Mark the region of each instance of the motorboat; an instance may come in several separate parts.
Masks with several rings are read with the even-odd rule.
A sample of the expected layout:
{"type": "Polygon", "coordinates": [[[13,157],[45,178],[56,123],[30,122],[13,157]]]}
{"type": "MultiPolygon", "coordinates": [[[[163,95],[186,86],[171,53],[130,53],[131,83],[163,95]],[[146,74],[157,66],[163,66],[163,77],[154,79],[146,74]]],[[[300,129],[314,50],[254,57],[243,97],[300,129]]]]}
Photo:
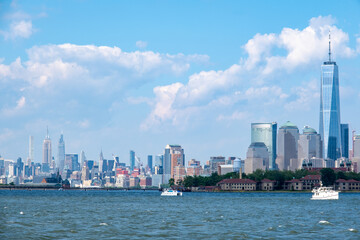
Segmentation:
{"type": "Polygon", "coordinates": [[[311,200],[335,200],[339,199],[339,192],[334,190],[332,187],[324,187],[320,186],[322,187],[314,188],[312,191],[313,194],[311,200]]]}
{"type": "Polygon", "coordinates": [[[168,189],[164,189],[164,190],[161,194],[161,196],[182,196],[182,192],[178,191],[179,190],[168,189]]]}

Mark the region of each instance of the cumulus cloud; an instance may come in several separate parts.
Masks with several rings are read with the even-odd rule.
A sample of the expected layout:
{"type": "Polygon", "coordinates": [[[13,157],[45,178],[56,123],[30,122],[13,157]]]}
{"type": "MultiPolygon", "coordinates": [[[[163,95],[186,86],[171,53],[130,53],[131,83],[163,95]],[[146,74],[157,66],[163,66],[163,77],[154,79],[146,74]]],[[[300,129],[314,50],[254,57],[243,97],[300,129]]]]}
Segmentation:
{"type": "Polygon", "coordinates": [[[59,86],[66,87],[74,86],[93,87],[100,89],[106,87],[108,90],[121,88],[125,86],[153,79],[158,76],[163,74],[178,75],[183,73],[189,69],[191,62],[203,63],[208,61],[208,56],[204,55],[163,54],[150,51],[145,51],[125,52],[117,47],[86,45],[61,44],[59,45],[53,45],[35,46],[27,51],[28,56],[28,60],[24,62],[19,58],[10,64],[0,64],[0,80],[5,81],[11,79],[23,79],[27,81],[30,86],[39,88],[59,86]]]}
{"type": "Polygon", "coordinates": [[[4,108],[2,112],[5,116],[12,116],[19,112],[19,110],[20,110],[25,107],[26,101],[26,99],[23,95],[21,98],[16,101],[16,106],[12,108],[4,108]]]}
{"type": "Polygon", "coordinates": [[[136,42],[136,46],[141,49],[143,49],[147,47],[148,43],[146,41],[142,41],[140,40],[136,42]]]}
{"type": "Polygon", "coordinates": [[[3,35],[4,39],[7,40],[13,40],[19,38],[29,38],[34,32],[35,31],[33,27],[31,16],[21,11],[17,11],[10,14],[5,15],[4,18],[9,24],[8,29],[0,30],[0,34],[3,35]]]}
{"type": "MultiPolygon", "coordinates": [[[[154,88],[155,98],[155,103],[149,116],[142,125],[150,127],[164,121],[174,121],[188,111],[192,111],[200,106],[211,107],[221,104],[233,104],[239,101],[245,101],[260,102],[257,104],[277,104],[284,101],[290,97],[282,88],[271,83],[271,79],[282,74],[289,74],[304,67],[321,62],[327,58],[329,30],[331,33],[331,41],[334,57],[350,58],[356,55],[356,51],[348,46],[349,39],[348,34],[335,26],[335,20],[330,16],[324,17],[320,16],[309,20],[309,26],[301,30],[297,29],[285,28],[278,34],[274,33],[266,34],[257,34],[246,43],[243,47],[248,56],[244,59],[225,70],[211,71],[204,71],[191,75],[186,84],[178,83],[154,88]]],[[[313,88],[299,87],[290,93],[296,99],[284,108],[290,110],[297,106],[308,103],[306,99],[312,94],[313,88]]]]}

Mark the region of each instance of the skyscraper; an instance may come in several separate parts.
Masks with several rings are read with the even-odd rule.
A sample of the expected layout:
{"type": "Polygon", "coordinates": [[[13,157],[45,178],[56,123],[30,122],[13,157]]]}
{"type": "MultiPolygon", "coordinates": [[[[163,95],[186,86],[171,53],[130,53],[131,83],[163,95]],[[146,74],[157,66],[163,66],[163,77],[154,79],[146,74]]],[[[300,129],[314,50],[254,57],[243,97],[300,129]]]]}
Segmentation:
{"type": "Polygon", "coordinates": [[[130,167],[131,171],[133,171],[135,166],[135,152],[132,150],[130,150],[130,167]]]}
{"type": "MultiPolygon", "coordinates": [[[[29,136],[29,157],[30,163],[33,162],[34,162],[34,138],[33,136],[29,136]]],[[[32,164],[27,164],[30,165],[32,164]]]]}
{"type": "Polygon", "coordinates": [[[80,163],[81,169],[83,167],[86,162],[86,159],[85,152],[82,150],[80,154],[80,163]]]}
{"type": "Polygon", "coordinates": [[[163,165],[164,164],[163,168],[164,174],[163,173],[164,179],[163,183],[168,183],[169,179],[174,177],[174,167],[177,166],[185,166],[185,160],[184,149],[182,149],[180,145],[167,145],[165,148],[163,165]]]}
{"type": "Polygon", "coordinates": [[[276,169],[276,156],[277,150],[276,152],[277,132],[277,124],[278,123],[275,122],[271,123],[252,123],[251,126],[251,143],[259,142],[263,142],[266,146],[268,148],[269,158],[269,169],[276,169]]]}
{"type": "Polygon", "coordinates": [[[101,152],[99,156],[99,173],[102,174],[102,173],[107,171],[107,162],[108,161],[104,160],[102,149],[101,152]]]}
{"type": "Polygon", "coordinates": [[[268,169],[269,163],[269,158],[268,147],[262,142],[252,142],[248,148],[248,149],[245,161],[245,173],[248,174],[252,173],[258,169],[260,169],[264,170],[268,169]]]}
{"type": "Polygon", "coordinates": [[[296,169],[298,164],[296,163],[298,158],[298,148],[299,130],[297,126],[292,123],[288,121],[286,123],[279,128],[277,142],[278,140],[277,157],[276,162],[279,170],[294,170],[289,168],[293,165],[297,165],[293,167],[296,169]]]}
{"type": "Polygon", "coordinates": [[[338,73],[338,67],[335,62],[331,61],[331,50],[330,33],[329,36],[329,60],[323,63],[321,67],[321,81],[320,104],[320,115],[319,132],[322,138],[323,146],[323,153],[325,159],[330,159],[335,160],[341,156],[340,112],[339,80],[338,73]]]}
{"type": "Polygon", "coordinates": [[[347,158],[349,158],[349,124],[341,124],[341,149],[342,157],[347,158]]]}
{"type": "Polygon", "coordinates": [[[49,167],[52,160],[52,155],[51,140],[49,136],[49,133],[47,128],[47,134],[43,142],[43,170],[44,172],[48,172],[49,171],[49,167]]]}
{"type": "Polygon", "coordinates": [[[65,143],[63,138],[63,134],[61,134],[60,137],[58,144],[58,153],[57,164],[59,168],[59,171],[62,172],[64,168],[65,162],[65,143]]]}
{"type": "Polygon", "coordinates": [[[148,159],[147,157],[148,161],[147,159],[147,164],[150,170],[150,172],[152,172],[153,158],[153,156],[152,155],[148,155],[148,159]]]}
{"type": "Polygon", "coordinates": [[[298,144],[298,156],[299,162],[302,166],[302,164],[304,160],[308,160],[312,158],[321,158],[322,154],[321,153],[322,148],[321,141],[321,135],[317,134],[316,130],[308,126],[305,126],[303,130],[303,135],[302,133],[299,137],[298,144]]]}

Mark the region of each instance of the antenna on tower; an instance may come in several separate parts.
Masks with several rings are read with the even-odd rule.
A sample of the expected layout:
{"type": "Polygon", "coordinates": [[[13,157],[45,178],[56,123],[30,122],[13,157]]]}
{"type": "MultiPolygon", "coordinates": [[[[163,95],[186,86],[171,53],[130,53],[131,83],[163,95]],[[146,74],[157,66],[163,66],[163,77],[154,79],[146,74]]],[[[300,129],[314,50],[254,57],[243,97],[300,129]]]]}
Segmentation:
{"type": "Polygon", "coordinates": [[[329,29],[329,54],[328,52],[329,56],[329,62],[331,62],[331,32],[329,29]]]}
{"type": "Polygon", "coordinates": [[[46,138],[49,139],[49,135],[48,126],[47,127],[47,133],[46,138]]]}

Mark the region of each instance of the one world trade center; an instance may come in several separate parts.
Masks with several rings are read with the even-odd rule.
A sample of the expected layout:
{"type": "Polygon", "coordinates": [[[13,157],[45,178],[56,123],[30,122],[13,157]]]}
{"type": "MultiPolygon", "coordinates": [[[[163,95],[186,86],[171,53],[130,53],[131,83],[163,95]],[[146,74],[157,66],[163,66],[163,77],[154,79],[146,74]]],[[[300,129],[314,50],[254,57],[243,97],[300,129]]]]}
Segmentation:
{"type": "Polygon", "coordinates": [[[321,67],[321,82],[320,105],[320,116],[319,131],[322,139],[323,145],[323,154],[325,159],[331,159],[335,160],[341,156],[341,140],[340,117],[340,107],[339,84],[338,67],[335,62],[331,60],[331,50],[330,33],[329,35],[329,60],[323,63],[321,67]]]}

